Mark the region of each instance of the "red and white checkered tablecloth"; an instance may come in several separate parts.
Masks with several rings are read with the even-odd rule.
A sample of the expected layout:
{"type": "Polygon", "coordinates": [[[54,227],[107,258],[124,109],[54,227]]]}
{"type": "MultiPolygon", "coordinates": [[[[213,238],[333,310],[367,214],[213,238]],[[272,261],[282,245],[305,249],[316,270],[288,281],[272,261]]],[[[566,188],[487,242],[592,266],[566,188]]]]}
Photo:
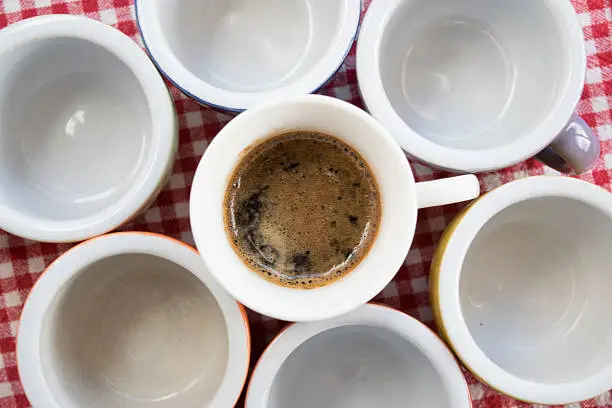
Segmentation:
{"type": "MultiPolygon", "coordinates": [[[[20,311],[30,289],[45,267],[67,249],[69,245],[43,244],[22,239],[0,231],[0,408],[23,408],[30,407],[20,382],[16,365],[15,338],[20,311]]],[[[170,181],[151,209],[123,229],[155,232],[168,235],[193,244],[188,215],[188,200],[191,182],[198,163],[209,142],[232,117],[202,107],[171,87],[180,119],[180,142],[179,155],[170,181]]],[[[612,191],[612,0],[572,0],[584,29],[588,56],[587,84],[578,111],[590,125],[594,127],[602,139],[602,156],[596,168],[581,178],[612,191]]],[[[432,315],[428,295],[428,273],[435,246],[447,224],[462,206],[455,205],[420,211],[415,242],[403,266],[392,283],[380,293],[377,300],[404,311],[431,325],[432,315]]],[[[121,30],[143,46],[135,22],[133,0],[0,0],[0,28],[22,19],[43,14],[77,14],[100,20],[121,30]]],[[[355,55],[354,48],[341,70],[321,93],[343,99],[362,107],[356,86],[355,55]]],[[[481,184],[486,191],[504,183],[527,176],[555,172],[532,160],[503,171],[480,175],[481,184]]],[[[531,404],[520,403],[491,390],[466,372],[475,408],[501,408],[532,407],[531,404]]],[[[254,363],[267,344],[286,324],[250,312],[254,363]]],[[[612,393],[610,392],[592,400],[570,406],[576,408],[612,407],[612,393]]],[[[429,180],[447,176],[423,165],[412,164],[418,180],[429,180]]]]}

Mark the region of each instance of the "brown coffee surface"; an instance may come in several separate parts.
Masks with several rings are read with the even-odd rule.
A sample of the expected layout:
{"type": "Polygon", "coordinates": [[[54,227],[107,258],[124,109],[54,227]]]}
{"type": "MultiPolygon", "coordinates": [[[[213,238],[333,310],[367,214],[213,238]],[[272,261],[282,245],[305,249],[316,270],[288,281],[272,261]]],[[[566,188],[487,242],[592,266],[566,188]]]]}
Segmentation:
{"type": "Polygon", "coordinates": [[[224,219],[227,232],[236,252],[253,270],[274,283],[284,286],[309,289],[327,285],[343,277],[358,265],[367,254],[375,239],[379,226],[381,214],[381,202],[377,184],[368,165],[354,149],[334,137],[314,132],[301,131],[288,133],[273,137],[252,148],[241,160],[231,177],[224,204],[224,219]]]}

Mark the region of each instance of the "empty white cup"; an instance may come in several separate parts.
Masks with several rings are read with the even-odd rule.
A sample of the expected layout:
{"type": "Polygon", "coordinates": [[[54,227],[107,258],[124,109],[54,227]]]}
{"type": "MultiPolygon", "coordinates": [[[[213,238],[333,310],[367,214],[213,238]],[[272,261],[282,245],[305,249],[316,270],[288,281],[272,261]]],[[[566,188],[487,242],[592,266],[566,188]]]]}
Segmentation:
{"type": "Polygon", "coordinates": [[[407,152],[416,159],[440,168],[461,172],[476,172],[500,169],[535,156],[549,147],[538,159],[559,170],[581,172],[590,168],[599,157],[600,145],[597,138],[584,122],[573,114],[583,91],[586,71],[586,54],[582,30],[570,0],[519,0],[510,2],[498,0],[378,0],[372,2],[364,19],[358,42],[357,69],[360,91],[368,109],[390,132],[407,152]]]}
{"type": "Polygon", "coordinates": [[[131,232],[106,235],[86,242],[68,251],[51,264],[36,283],[25,304],[21,317],[17,340],[17,363],[25,392],[34,408],[176,408],[233,407],[241,393],[249,366],[250,342],[248,323],[244,310],[220,287],[209,273],[195,250],[180,242],[160,235],[131,232]]]}
{"type": "Polygon", "coordinates": [[[0,31],[0,75],[3,79],[0,88],[0,228],[19,236],[45,242],[75,242],[113,230],[145,209],[161,190],[172,170],[178,144],[177,122],[173,104],[163,80],[143,51],[128,37],[114,28],[84,17],[52,15],[24,20],[0,31]]]}
{"type": "Polygon", "coordinates": [[[361,10],[361,0],[222,0],[135,0],[136,16],[144,42],[153,60],[168,79],[186,94],[200,103],[230,111],[242,111],[260,102],[279,97],[299,96],[314,92],[324,85],[340,67],[348,54],[358,30],[361,10]]]}
{"type": "Polygon", "coordinates": [[[370,304],[363,306],[349,314],[326,321],[314,323],[299,323],[289,327],[271,343],[257,364],[248,387],[246,403],[246,408],[309,408],[314,407],[337,408],[365,408],[378,407],[393,408],[416,407],[439,408],[471,408],[471,401],[465,379],[453,355],[437,336],[424,325],[408,315],[384,306],[370,304]]]}
{"type": "Polygon", "coordinates": [[[509,183],[482,197],[457,218],[444,234],[433,261],[431,297],[438,326],[458,356],[473,373],[494,388],[517,399],[540,404],[565,404],[594,397],[612,388],[612,327],[607,321],[612,305],[612,276],[610,272],[610,254],[612,250],[612,194],[598,187],[573,178],[539,176],[509,183]]]}

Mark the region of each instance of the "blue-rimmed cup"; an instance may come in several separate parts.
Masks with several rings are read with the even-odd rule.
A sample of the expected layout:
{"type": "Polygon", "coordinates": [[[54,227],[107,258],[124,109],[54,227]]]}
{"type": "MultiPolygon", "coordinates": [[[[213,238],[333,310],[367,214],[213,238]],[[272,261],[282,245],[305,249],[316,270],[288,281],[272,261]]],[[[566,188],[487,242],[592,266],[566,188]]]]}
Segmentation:
{"type": "Polygon", "coordinates": [[[153,60],[163,74],[184,93],[202,104],[228,111],[241,112],[265,100],[310,94],[326,84],[343,63],[358,32],[362,4],[361,0],[263,0],[259,1],[227,0],[171,1],[163,0],[135,0],[137,21],[145,44],[153,60]]]}

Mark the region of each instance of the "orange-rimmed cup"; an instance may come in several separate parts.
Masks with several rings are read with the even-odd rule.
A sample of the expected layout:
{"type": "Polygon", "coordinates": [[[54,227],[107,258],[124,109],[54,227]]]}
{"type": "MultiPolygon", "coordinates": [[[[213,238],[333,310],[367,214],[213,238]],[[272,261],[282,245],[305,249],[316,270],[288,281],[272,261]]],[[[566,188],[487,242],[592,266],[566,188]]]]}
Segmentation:
{"type": "Polygon", "coordinates": [[[432,263],[431,276],[431,300],[437,324],[441,333],[465,365],[484,382],[501,392],[523,401],[541,404],[566,404],[594,397],[612,388],[612,327],[601,320],[612,308],[610,262],[612,247],[612,194],[590,183],[567,177],[538,176],[512,182],[498,188],[476,201],[454,220],[443,236],[432,263]]]}
{"type": "Polygon", "coordinates": [[[256,365],[248,387],[245,408],[303,408],[318,407],[333,408],[406,407],[410,406],[429,407],[470,408],[471,400],[466,381],[452,353],[440,339],[424,325],[410,316],[386,306],[367,304],[345,315],[322,321],[294,324],[285,329],[268,347],[256,365]]]}
{"type": "Polygon", "coordinates": [[[136,232],[108,234],[91,240],[68,251],[51,264],[35,285],[24,306],[18,332],[18,368],[25,391],[34,408],[127,407],[150,408],[173,408],[234,407],[244,386],[250,359],[250,339],[248,321],[242,307],[217,284],[194,249],[176,240],[160,235],[136,232]]]}

